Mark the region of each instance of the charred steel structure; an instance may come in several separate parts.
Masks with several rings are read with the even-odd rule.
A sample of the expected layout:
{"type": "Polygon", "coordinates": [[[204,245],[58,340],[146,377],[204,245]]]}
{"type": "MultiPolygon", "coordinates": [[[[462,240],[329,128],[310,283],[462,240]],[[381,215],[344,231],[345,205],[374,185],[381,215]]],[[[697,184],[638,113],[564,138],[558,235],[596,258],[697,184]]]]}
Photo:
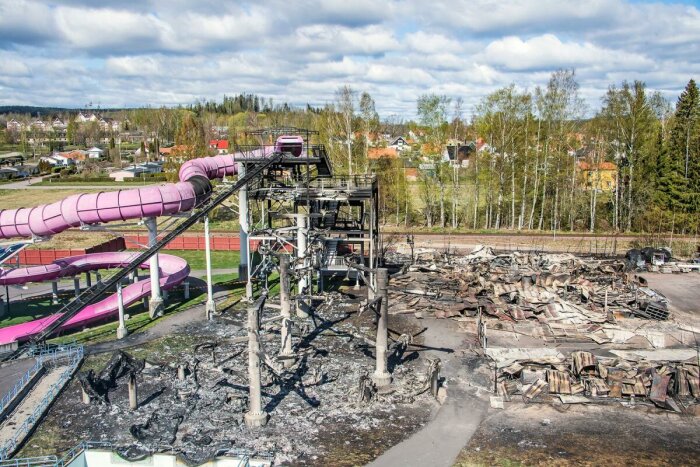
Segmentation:
{"type": "MultiPolygon", "coordinates": [[[[369,268],[376,267],[379,232],[378,217],[378,183],[375,175],[344,176],[335,175],[325,147],[318,143],[318,132],[299,128],[283,127],[257,130],[247,133],[247,141],[256,140],[258,144],[240,145],[236,148],[245,174],[245,158],[255,158],[258,154],[276,151],[290,154],[296,157],[286,157],[255,184],[240,192],[241,263],[250,265],[249,284],[251,279],[264,280],[274,267],[272,252],[286,252],[294,257],[291,266],[297,281],[297,315],[305,316],[304,303],[308,303],[311,296],[324,290],[324,282],[333,276],[356,277],[357,270],[348,268],[343,257],[352,253],[359,254],[369,268]]],[[[248,287],[248,296],[252,299],[252,287],[248,287]]]]}

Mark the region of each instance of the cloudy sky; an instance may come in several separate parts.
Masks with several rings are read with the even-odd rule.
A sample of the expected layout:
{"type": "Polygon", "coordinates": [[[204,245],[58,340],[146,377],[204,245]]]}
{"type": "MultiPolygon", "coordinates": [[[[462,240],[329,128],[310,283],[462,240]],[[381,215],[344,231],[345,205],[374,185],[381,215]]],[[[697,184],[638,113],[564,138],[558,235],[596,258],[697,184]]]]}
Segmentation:
{"type": "Polygon", "coordinates": [[[382,117],[397,115],[406,119],[414,116],[416,97],[425,92],[464,98],[467,115],[483,95],[510,82],[527,89],[546,83],[551,70],[575,66],[582,94],[594,109],[610,83],[640,78],[652,89],[661,91],[672,101],[691,77],[700,78],[700,12],[697,1],[563,0],[460,0],[438,1],[326,0],[281,0],[244,2],[217,0],[76,0],[58,1],[0,0],[0,104],[82,106],[90,101],[103,107],[188,104],[202,98],[219,99],[225,94],[249,92],[296,104],[320,105],[332,101],[335,89],[344,84],[372,94],[382,117]]]}

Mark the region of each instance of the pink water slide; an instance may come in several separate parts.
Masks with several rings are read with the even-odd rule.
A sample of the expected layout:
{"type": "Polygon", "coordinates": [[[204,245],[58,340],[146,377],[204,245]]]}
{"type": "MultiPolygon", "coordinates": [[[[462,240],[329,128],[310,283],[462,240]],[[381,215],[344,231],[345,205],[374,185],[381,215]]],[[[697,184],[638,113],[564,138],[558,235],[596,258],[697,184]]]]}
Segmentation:
{"type": "MultiPolygon", "coordinates": [[[[117,191],[73,195],[57,202],[26,208],[0,210],[0,239],[19,237],[46,237],[83,225],[123,221],[167,215],[190,210],[209,197],[212,191],[210,180],[237,174],[237,166],[233,155],[220,155],[213,157],[206,157],[185,162],[179,172],[179,182],[117,191]]],[[[127,266],[134,253],[117,252],[82,255],[59,260],[50,265],[10,269],[0,268],[0,285],[13,285],[50,280],[71,276],[87,271],[127,266]]],[[[60,329],[76,328],[116,314],[118,308],[116,295],[112,295],[102,301],[86,307],[63,325],[60,329]]],[[[181,283],[190,273],[186,261],[171,255],[160,254],[160,282],[163,289],[171,288],[181,283]]],[[[0,344],[26,339],[40,332],[61,315],[55,314],[45,318],[0,329],[0,344]]],[[[123,300],[126,307],[150,294],[150,280],[143,280],[123,288],[123,300]]],[[[265,156],[267,151],[261,151],[260,156],[265,156]]]]}

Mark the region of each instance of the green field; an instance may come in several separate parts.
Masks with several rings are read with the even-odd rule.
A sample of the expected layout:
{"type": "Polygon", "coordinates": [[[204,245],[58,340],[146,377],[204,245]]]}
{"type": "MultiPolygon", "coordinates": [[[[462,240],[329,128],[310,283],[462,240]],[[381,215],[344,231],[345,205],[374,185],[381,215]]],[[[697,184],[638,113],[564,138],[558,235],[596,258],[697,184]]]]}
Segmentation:
{"type": "MultiPolygon", "coordinates": [[[[240,252],[236,251],[211,251],[211,260],[213,269],[237,269],[240,259],[240,252]]],[[[205,261],[205,252],[197,250],[161,250],[161,253],[168,254],[180,257],[186,260],[192,270],[202,270],[206,268],[205,261]]]]}

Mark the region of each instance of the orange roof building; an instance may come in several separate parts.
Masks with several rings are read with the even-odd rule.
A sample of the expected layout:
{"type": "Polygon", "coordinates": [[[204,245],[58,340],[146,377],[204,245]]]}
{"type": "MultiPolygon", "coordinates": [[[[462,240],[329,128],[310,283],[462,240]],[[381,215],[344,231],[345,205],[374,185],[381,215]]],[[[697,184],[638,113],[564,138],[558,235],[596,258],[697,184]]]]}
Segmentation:
{"type": "Polygon", "coordinates": [[[393,159],[398,158],[398,152],[396,148],[369,148],[367,157],[371,160],[376,160],[384,158],[393,159]]]}

